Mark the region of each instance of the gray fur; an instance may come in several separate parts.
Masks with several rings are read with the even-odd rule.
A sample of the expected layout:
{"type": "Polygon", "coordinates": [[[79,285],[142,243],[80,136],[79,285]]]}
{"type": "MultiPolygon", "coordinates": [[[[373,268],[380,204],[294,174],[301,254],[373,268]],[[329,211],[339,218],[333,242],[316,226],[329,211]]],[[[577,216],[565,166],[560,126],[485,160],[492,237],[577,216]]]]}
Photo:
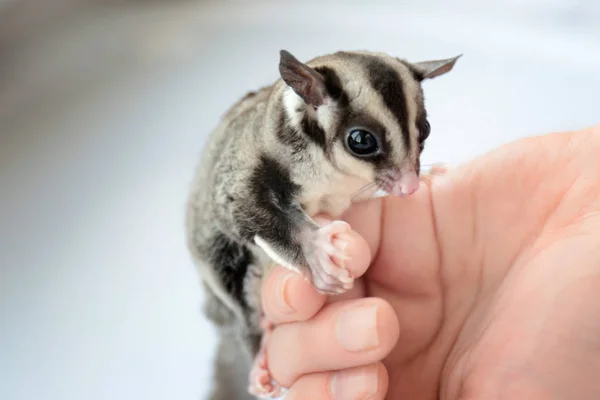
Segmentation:
{"type": "Polygon", "coordinates": [[[315,281],[313,262],[314,236],[319,228],[311,217],[323,211],[335,219],[354,202],[370,197],[376,191],[380,170],[393,167],[399,173],[407,169],[418,169],[422,123],[426,117],[420,80],[450,71],[456,59],[411,64],[385,54],[366,52],[340,52],[315,58],[304,65],[282,50],[280,68],[281,77],[274,84],[247,95],[227,111],[209,138],[199,164],[189,198],[187,213],[187,230],[188,244],[204,284],[206,296],[205,313],[221,331],[222,339],[217,355],[215,385],[211,400],[250,398],[238,390],[248,384],[236,382],[247,377],[248,368],[234,369],[233,355],[236,362],[249,365],[258,350],[260,335],[260,285],[263,274],[274,261],[304,274],[323,291],[326,285],[315,281]],[[345,133],[352,123],[376,127],[387,147],[385,155],[376,162],[356,158],[344,147],[345,133]],[[395,97],[385,96],[372,87],[373,78],[379,73],[398,78],[402,92],[395,97]],[[388,104],[396,99],[402,101],[406,116],[395,115],[388,104]],[[355,199],[354,194],[368,185],[373,188],[355,199]],[[341,91],[332,90],[332,79],[339,83],[341,91]]]}
{"type": "Polygon", "coordinates": [[[248,362],[242,362],[245,356],[243,349],[246,343],[238,336],[239,332],[229,332],[221,335],[219,339],[219,343],[217,351],[217,356],[214,361],[214,379],[215,383],[207,400],[250,400],[254,398],[248,392],[248,377],[250,369],[248,362]]]}

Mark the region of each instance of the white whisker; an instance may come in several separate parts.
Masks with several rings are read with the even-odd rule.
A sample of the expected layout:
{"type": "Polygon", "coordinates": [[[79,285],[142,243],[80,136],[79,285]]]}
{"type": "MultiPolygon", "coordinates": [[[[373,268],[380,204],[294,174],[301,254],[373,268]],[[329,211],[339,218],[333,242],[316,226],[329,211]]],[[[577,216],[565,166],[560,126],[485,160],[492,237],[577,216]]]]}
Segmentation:
{"type": "Polygon", "coordinates": [[[355,200],[357,197],[365,193],[365,192],[378,186],[379,185],[375,182],[370,182],[355,192],[351,197],[351,201],[355,200]]]}

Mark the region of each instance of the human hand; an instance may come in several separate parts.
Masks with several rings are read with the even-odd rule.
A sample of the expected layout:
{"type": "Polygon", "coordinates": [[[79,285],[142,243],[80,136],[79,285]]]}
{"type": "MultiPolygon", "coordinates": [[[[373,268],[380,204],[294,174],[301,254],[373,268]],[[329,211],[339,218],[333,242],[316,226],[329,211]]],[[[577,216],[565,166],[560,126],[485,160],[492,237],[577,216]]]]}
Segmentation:
{"type": "Polygon", "coordinates": [[[268,359],[272,376],[289,391],[285,399],[417,399],[600,399],[600,164],[600,127],[579,132],[555,134],[521,140],[500,148],[472,162],[425,183],[417,193],[410,197],[377,199],[355,206],[345,218],[357,233],[349,238],[347,267],[357,279],[354,288],[345,295],[328,298],[316,292],[307,280],[282,268],[275,268],[264,280],[263,305],[267,318],[276,324],[268,342],[268,359]]]}

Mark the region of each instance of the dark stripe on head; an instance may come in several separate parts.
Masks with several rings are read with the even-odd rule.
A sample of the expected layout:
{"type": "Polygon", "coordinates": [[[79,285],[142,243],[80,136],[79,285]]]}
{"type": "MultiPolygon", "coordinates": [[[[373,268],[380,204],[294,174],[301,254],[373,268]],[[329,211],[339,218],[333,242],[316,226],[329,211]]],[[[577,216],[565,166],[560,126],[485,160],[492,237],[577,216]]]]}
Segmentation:
{"type": "Polygon", "coordinates": [[[337,102],[340,107],[344,107],[348,106],[349,102],[347,95],[343,89],[341,81],[338,75],[331,67],[324,66],[320,66],[314,68],[318,73],[322,75],[324,79],[327,92],[330,97],[337,102]]]}
{"type": "Polygon", "coordinates": [[[319,66],[314,69],[324,77],[324,79],[328,94],[337,104],[337,117],[343,127],[344,121],[347,120],[350,112],[349,105],[350,101],[348,96],[344,89],[339,76],[333,68],[325,66],[319,66]]]}
{"type": "Polygon", "coordinates": [[[395,117],[401,128],[401,133],[407,154],[410,150],[410,142],[409,119],[405,96],[404,87],[402,80],[398,72],[392,67],[375,57],[366,57],[366,65],[368,72],[370,82],[374,89],[382,95],[384,103],[395,117]]]}
{"type": "Polygon", "coordinates": [[[401,62],[410,72],[413,77],[416,81],[421,82],[423,81],[425,77],[423,73],[417,69],[414,65],[407,61],[399,58],[396,59],[401,62]]]}
{"type": "Polygon", "coordinates": [[[301,124],[301,128],[306,135],[315,143],[325,151],[327,145],[326,134],[324,130],[320,127],[316,119],[312,118],[307,114],[305,114],[302,120],[301,124]]]}
{"type": "MultiPolygon", "coordinates": [[[[314,67],[314,70],[323,76],[327,94],[332,99],[337,102],[337,103],[339,109],[342,114],[349,104],[348,96],[343,89],[341,81],[338,75],[331,67],[324,66],[314,67]]],[[[327,135],[323,128],[319,125],[318,121],[307,113],[306,112],[301,122],[301,129],[306,136],[326,152],[327,152],[327,135]]]]}

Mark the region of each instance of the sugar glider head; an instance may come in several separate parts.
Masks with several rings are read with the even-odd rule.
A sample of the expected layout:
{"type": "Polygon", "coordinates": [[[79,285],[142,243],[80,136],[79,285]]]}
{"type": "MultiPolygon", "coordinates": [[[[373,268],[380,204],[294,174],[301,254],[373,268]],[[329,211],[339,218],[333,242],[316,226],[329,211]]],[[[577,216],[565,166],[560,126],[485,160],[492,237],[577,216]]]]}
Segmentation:
{"type": "Polygon", "coordinates": [[[285,88],[283,98],[284,109],[288,122],[297,134],[306,136],[310,142],[324,153],[325,159],[339,171],[372,183],[391,194],[406,195],[413,193],[419,187],[420,156],[430,132],[421,84],[425,80],[439,76],[451,71],[460,55],[453,58],[412,63],[386,54],[362,51],[336,53],[318,57],[306,63],[300,61],[288,51],[281,50],[279,69],[285,88]]]}

